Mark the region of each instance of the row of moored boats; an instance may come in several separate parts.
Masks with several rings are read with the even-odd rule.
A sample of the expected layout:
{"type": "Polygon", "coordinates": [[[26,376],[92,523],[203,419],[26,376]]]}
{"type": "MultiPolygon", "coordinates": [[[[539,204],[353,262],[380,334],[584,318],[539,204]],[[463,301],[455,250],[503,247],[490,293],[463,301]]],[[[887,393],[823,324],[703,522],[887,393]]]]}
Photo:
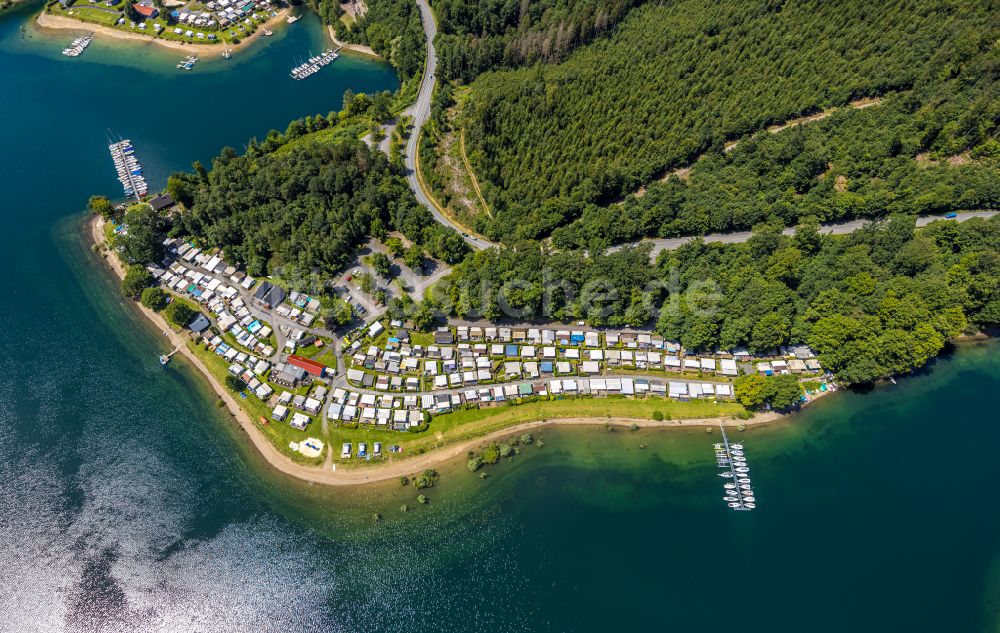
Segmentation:
{"type": "Polygon", "coordinates": [[[148,188],[143,176],[142,167],[134,153],[134,148],[128,139],[109,144],[109,150],[113,159],[118,175],[118,180],[122,184],[125,196],[139,199],[146,195],[148,188]]]}
{"type": "Polygon", "coordinates": [[[89,35],[77,38],[72,41],[69,46],[62,51],[62,54],[69,57],[77,57],[90,45],[93,40],[93,34],[89,34],[89,35]]]}
{"type": "Polygon", "coordinates": [[[756,499],[749,474],[749,470],[742,443],[731,444],[727,442],[714,444],[717,465],[724,470],[718,474],[725,480],[724,486],[724,500],[732,510],[752,510],[756,508],[756,499]]]}
{"type": "Polygon", "coordinates": [[[336,60],[340,56],[334,51],[329,49],[320,55],[310,58],[307,62],[295,67],[291,70],[290,75],[293,79],[300,80],[310,76],[318,72],[325,66],[336,60]]]}

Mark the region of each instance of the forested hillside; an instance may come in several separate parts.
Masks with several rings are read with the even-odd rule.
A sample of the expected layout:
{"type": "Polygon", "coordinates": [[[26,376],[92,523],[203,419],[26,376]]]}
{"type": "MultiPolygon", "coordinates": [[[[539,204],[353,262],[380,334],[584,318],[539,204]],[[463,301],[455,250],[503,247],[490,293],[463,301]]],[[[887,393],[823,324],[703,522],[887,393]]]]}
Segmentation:
{"type": "Polygon", "coordinates": [[[642,197],[628,196],[622,205],[585,205],[580,220],[552,232],[554,243],[562,249],[587,248],[593,250],[646,237],[663,237],[747,229],[772,218],[791,226],[808,217],[830,223],[857,217],[879,217],[894,213],[941,213],[953,210],[1000,207],[1000,142],[984,140],[999,106],[988,94],[1000,90],[987,67],[975,65],[967,67],[960,81],[948,82],[923,106],[912,94],[892,96],[876,107],[861,109],[844,108],[826,119],[773,134],[761,134],[738,145],[730,152],[710,151],[693,165],[685,180],[677,177],[650,185],[642,197]],[[963,90],[957,94],[944,94],[952,88],[963,90]]]}
{"type": "MultiPolygon", "coordinates": [[[[719,154],[725,139],[739,138],[774,123],[866,96],[905,93],[889,116],[913,116],[888,138],[865,139],[857,123],[852,147],[809,147],[806,156],[756,156],[749,161],[761,177],[790,166],[793,174],[782,181],[780,192],[805,193],[837,153],[850,154],[876,177],[888,176],[894,166],[863,155],[876,146],[876,155],[898,156],[927,151],[973,149],[995,133],[998,109],[995,42],[1000,34],[996,10],[988,3],[960,0],[801,2],[714,0],[684,0],[646,5],[633,9],[612,35],[575,51],[565,63],[483,74],[474,83],[464,118],[469,155],[496,218],[481,229],[496,238],[537,238],[583,214],[588,203],[605,204],[714,148],[719,154]]],[[[767,182],[756,187],[762,198],[773,197],[777,186],[767,182]]],[[[742,222],[713,219],[707,226],[736,226],[742,222]]],[[[772,214],[767,203],[763,211],[749,210],[748,217],[772,214]]],[[[780,141],[788,152],[803,141],[780,141]]],[[[928,181],[935,188],[942,177],[935,175],[928,181]]]]}
{"type": "Polygon", "coordinates": [[[562,60],[574,48],[610,33],[634,6],[641,4],[643,0],[434,0],[433,5],[438,19],[439,35],[436,42],[441,78],[469,82],[482,72],[501,67],[511,68],[537,62],[556,62],[562,60]]]}
{"type": "Polygon", "coordinates": [[[284,137],[272,133],[262,144],[251,143],[246,155],[239,156],[230,148],[224,149],[209,171],[196,164],[195,174],[174,174],[167,188],[190,209],[176,216],[172,234],[197,238],[202,244],[224,248],[228,259],[245,264],[251,275],[269,274],[281,266],[330,274],[340,271],[370,234],[382,234],[386,230],[399,230],[433,256],[449,262],[462,258],[467,250],[460,235],[435,222],[429,211],[417,203],[399,170],[389,164],[388,157],[359,140],[351,120],[331,124],[322,117],[293,122],[284,137]],[[346,135],[335,134],[342,127],[346,135]]]}
{"type": "Polygon", "coordinates": [[[395,66],[404,82],[422,72],[426,53],[424,37],[418,8],[413,0],[366,0],[368,11],[359,21],[347,25],[339,19],[340,13],[338,0],[322,0],[318,9],[325,22],[333,26],[340,41],[369,46],[377,53],[395,66]]]}
{"type": "Polygon", "coordinates": [[[968,329],[1000,324],[1000,216],[957,223],[941,221],[915,231],[913,217],[898,216],[847,236],[823,236],[814,225],[801,225],[794,236],[781,236],[779,226],[761,227],[746,244],[695,243],[662,254],[654,268],[648,265],[648,250],[630,248],[613,254],[590,257],[574,252],[547,253],[526,244],[478,252],[457,267],[450,287],[437,298],[445,312],[459,316],[496,318],[505,314],[521,320],[533,317],[566,321],[585,318],[591,326],[649,326],[692,351],[746,347],[756,353],[767,353],[786,343],[807,343],[819,352],[822,362],[845,382],[862,382],[909,371],[926,363],[942,349],[946,340],[968,329]]]}

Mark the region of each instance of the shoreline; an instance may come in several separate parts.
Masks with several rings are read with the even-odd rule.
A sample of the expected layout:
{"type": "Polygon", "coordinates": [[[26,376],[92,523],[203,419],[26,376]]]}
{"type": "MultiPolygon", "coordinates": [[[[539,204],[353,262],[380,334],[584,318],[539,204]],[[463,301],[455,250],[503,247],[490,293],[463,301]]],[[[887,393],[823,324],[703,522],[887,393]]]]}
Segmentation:
{"type": "MultiPolygon", "coordinates": [[[[188,339],[186,334],[175,332],[162,316],[134,301],[130,301],[152,324],[169,333],[167,338],[183,357],[195,367],[225,404],[231,416],[235,419],[263,459],[274,469],[284,474],[307,482],[332,486],[350,486],[377,483],[410,475],[458,457],[483,444],[497,439],[548,426],[630,426],[634,424],[642,428],[658,428],[662,429],[724,425],[728,427],[767,425],[791,416],[773,412],[761,413],[748,420],[725,418],[702,418],[662,421],[631,418],[559,418],[526,422],[496,430],[475,438],[458,441],[400,461],[388,461],[372,466],[334,470],[327,467],[329,457],[322,467],[301,465],[280,452],[263,433],[258,430],[250,416],[216,379],[204,364],[187,346],[188,339]]],[[[101,249],[94,254],[104,261],[118,280],[124,279],[125,268],[114,253],[106,249],[104,231],[105,219],[95,215],[87,220],[91,241],[101,249]]],[[[330,456],[335,447],[329,446],[330,456]]]]}
{"type": "Polygon", "coordinates": [[[380,60],[385,60],[371,48],[367,46],[362,45],[345,43],[340,41],[336,38],[335,31],[331,25],[327,25],[327,32],[332,42],[342,50],[352,52],[380,60]]]}
{"type": "Polygon", "coordinates": [[[143,42],[160,46],[167,49],[204,54],[215,52],[221,54],[226,47],[235,52],[248,47],[260,38],[265,28],[269,29],[283,22],[290,12],[290,8],[284,8],[256,29],[253,33],[242,39],[239,44],[207,44],[187,43],[155,37],[148,35],[123,31],[116,28],[75,19],[67,16],[52,15],[43,10],[33,22],[34,27],[43,32],[47,30],[58,31],[66,30],[73,31],[92,31],[96,34],[115,40],[143,42]]]}

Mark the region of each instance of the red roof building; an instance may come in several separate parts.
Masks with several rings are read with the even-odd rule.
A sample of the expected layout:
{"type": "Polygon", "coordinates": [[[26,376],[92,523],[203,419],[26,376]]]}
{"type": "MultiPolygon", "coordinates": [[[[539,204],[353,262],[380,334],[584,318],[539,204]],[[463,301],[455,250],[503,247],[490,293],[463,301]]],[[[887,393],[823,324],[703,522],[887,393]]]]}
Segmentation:
{"type": "Polygon", "coordinates": [[[309,373],[321,377],[325,375],[326,366],[313,360],[303,357],[295,355],[290,355],[287,360],[289,364],[299,367],[309,373]]]}
{"type": "Polygon", "coordinates": [[[156,7],[148,5],[142,4],[132,4],[133,8],[141,15],[148,18],[154,18],[158,16],[158,11],[156,7]]]}

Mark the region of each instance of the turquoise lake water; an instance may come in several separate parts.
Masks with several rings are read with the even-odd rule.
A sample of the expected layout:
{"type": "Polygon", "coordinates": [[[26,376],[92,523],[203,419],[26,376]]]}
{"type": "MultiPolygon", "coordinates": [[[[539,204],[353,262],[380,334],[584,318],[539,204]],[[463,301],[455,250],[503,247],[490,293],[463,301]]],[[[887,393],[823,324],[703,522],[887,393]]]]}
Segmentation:
{"type": "Polygon", "coordinates": [[[343,90],[394,89],[397,79],[386,65],[346,55],[314,78],[294,83],[286,73],[298,58],[323,46],[320,25],[310,16],[232,61],[209,60],[189,74],[174,70],[176,53],[99,40],[76,61],[58,55],[71,35],[48,38],[19,28],[31,15],[24,11],[0,17],[0,176],[2,180],[0,253],[6,296],[0,322],[0,631],[428,631],[740,631],[749,633],[996,631],[999,509],[992,495],[1000,422],[990,399],[1000,385],[1000,344],[968,344],[917,376],[869,394],[838,394],[791,421],[739,434],[751,463],[759,504],[752,514],[726,510],[710,447],[719,437],[699,430],[612,432],[596,428],[546,430],[542,449],[533,445],[480,480],[459,463],[446,465],[426,507],[416,504],[416,491],[393,482],[361,490],[331,490],[287,479],[268,469],[216,406],[204,383],[181,361],[161,369],[162,337],[122,300],[82,234],[82,207],[90,193],[119,194],[105,139],[108,129],[132,139],[154,187],[170,173],[304,115],[338,108],[343,90]]]}

